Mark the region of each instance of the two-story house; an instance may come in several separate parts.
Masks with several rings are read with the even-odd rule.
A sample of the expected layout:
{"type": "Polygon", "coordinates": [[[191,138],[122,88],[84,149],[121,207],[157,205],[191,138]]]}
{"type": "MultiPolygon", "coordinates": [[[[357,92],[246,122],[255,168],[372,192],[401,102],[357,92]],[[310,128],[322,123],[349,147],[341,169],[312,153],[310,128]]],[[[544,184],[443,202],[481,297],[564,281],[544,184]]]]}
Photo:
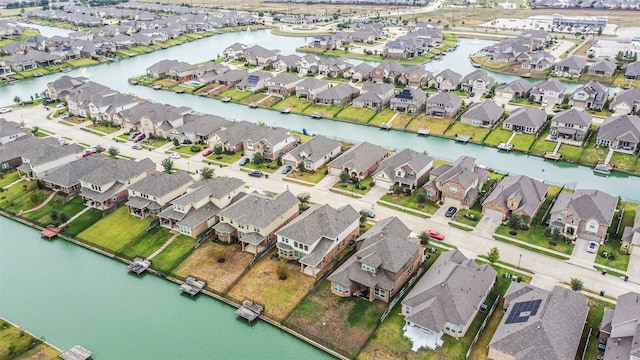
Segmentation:
{"type": "Polygon", "coordinates": [[[241,242],[242,250],[256,255],[276,240],[275,233],[299,215],[299,200],[289,190],[274,196],[260,194],[256,192],[248,194],[218,213],[219,222],[213,228],[219,241],[228,243],[235,242],[241,242]]]}
{"type": "Polygon", "coordinates": [[[494,78],[488,75],[487,71],[480,69],[471,72],[463,77],[461,81],[460,88],[463,91],[467,91],[471,93],[482,94],[488,93],[491,89],[495,82],[494,78]]]}
{"type": "Polygon", "coordinates": [[[549,79],[540,81],[533,86],[530,92],[530,98],[535,102],[554,105],[555,104],[561,104],[563,101],[567,87],[563,85],[560,81],[555,78],[551,78],[549,79]]]}
{"type": "Polygon", "coordinates": [[[186,172],[182,171],[169,174],[162,172],[155,172],[144,177],[128,187],[128,200],[126,204],[130,214],[143,218],[150,216],[155,216],[160,213],[168,206],[170,206],[170,202],[185,193],[188,187],[193,183],[193,178],[186,172]]]}
{"type": "Polygon", "coordinates": [[[629,292],[618,296],[615,310],[608,307],[604,307],[604,314],[599,329],[599,340],[606,342],[606,346],[603,360],[615,360],[619,359],[630,360],[635,360],[640,349],[638,342],[640,339],[640,333],[638,329],[640,326],[640,306],[637,305],[640,301],[640,293],[634,292],[629,292]]]}
{"type": "Polygon", "coordinates": [[[314,77],[309,77],[296,84],[295,88],[296,96],[301,99],[315,100],[318,94],[328,89],[330,84],[326,81],[318,79],[314,77]]]}
{"type": "Polygon", "coordinates": [[[426,94],[423,89],[417,88],[412,88],[408,87],[396,92],[394,96],[390,100],[390,106],[391,110],[402,113],[407,113],[411,114],[420,112],[424,108],[426,100],[426,94]]]}
{"type": "Polygon", "coordinates": [[[216,177],[209,180],[203,180],[195,182],[188,187],[185,194],[173,200],[171,205],[158,214],[159,225],[172,230],[176,230],[185,235],[196,238],[207,229],[216,223],[218,212],[232,203],[238,196],[243,194],[244,186],[244,182],[238,179],[229,177],[216,177]]]}
{"type": "MultiPolygon", "coordinates": [[[[97,154],[94,156],[90,156],[81,158],[66,164],[50,172],[42,178],[43,183],[50,189],[60,193],[64,192],[69,195],[75,195],[79,193],[81,189],[81,184],[80,177],[112,162],[115,159],[106,158],[101,154],[97,154]]],[[[1,151],[0,154],[4,155],[1,151]]]]}
{"type": "Polygon", "coordinates": [[[289,73],[281,73],[267,80],[268,94],[285,98],[289,96],[295,92],[296,85],[303,80],[297,75],[289,73]]]}
{"type": "Polygon", "coordinates": [[[272,128],[257,126],[256,125],[243,141],[244,156],[251,157],[255,154],[260,154],[269,161],[274,160],[291,150],[297,145],[298,137],[289,134],[288,130],[280,128],[272,128]]]}
{"type": "Polygon", "coordinates": [[[423,185],[428,178],[428,173],[433,167],[433,159],[427,155],[411,149],[404,149],[383,160],[372,177],[376,185],[391,191],[395,185],[412,191],[423,185]]]}
{"type": "Polygon", "coordinates": [[[391,84],[366,82],[368,83],[363,84],[361,94],[353,100],[353,107],[368,108],[377,111],[379,111],[386,107],[390,102],[395,93],[395,87],[391,84]]]}
{"type": "Polygon", "coordinates": [[[466,156],[461,156],[452,164],[442,164],[429,173],[429,182],[423,187],[426,189],[426,195],[429,200],[435,202],[442,202],[446,205],[462,208],[470,208],[475,202],[483,186],[488,180],[488,171],[480,168],[475,164],[475,158],[466,156]]]}
{"type": "Polygon", "coordinates": [[[448,92],[439,92],[426,99],[426,116],[446,118],[454,118],[461,110],[462,101],[460,97],[448,92]]]}
{"type": "Polygon", "coordinates": [[[370,76],[372,82],[379,83],[383,83],[385,82],[393,84],[397,82],[399,78],[405,71],[404,67],[396,61],[390,60],[385,60],[377,66],[372,69],[370,76]]]}
{"type": "Polygon", "coordinates": [[[606,240],[608,228],[611,226],[619,199],[618,198],[598,190],[586,189],[579,189],[574,192],[563,192],[559,194],[555,203],[551,209],[549,219],[549,228],[558,228],[566,236],[573,240],[578,238],[586,240],[602,242],[606,240]]]}
{"type": "Polygon", "coordinates": [[[600,146],[605,146],[618,151],[633,154],[638,148],[640,141],[640,117],[633,115],[620,115],[607,118],[599,127],[597,137],[596,144],[600,146]]]}
{"type": "Polygon", "coordinates": [[[257,66],[263,66],[269,63],[277,60],[277,56],[280,54],[280,50],[271,50],[264,48],[259,45],[254,45],[254,46],[247,48],[243,50],[244,61],[250,65],[257,66]]]}
{"type": "Polygon", "coordinates": [[[330,58],[319,60],[318,65],[318,74],[333,78],[337,78],[341,77],[353,67],[353,65],[344,59],[340,58],[334,58],[330,57],[330,58]]]}
{"type": "Polygon", "coordinates": [[[340,142],[328,138],[321,135],[317,135],[304,143],[296,147],[282,156],[282,164],[291,166],[295,169],[301,161],[304,165],[304,169],[308,171],[315,171],[340,154],[341,148],[340,142]]]}
{"type": "Polygon", "coordinates": [[[591,127],[592,117],[587,111],[579,111],[575,109],[571,109],[557,114],[551,119],[550,132],[549,136],[551,140],[555,141],[559,140],[572,145],[580,146],[585,139],[587,133],[591,127]]]}
{"type": "Polygon", "coordinates": [[[0,118],[0,145],[3,145],[9,142],[14,141],[20,137],[30,135],[29,130],[23,127],[19,124],[12,121],[8,121],[4,118],[0,118]]]}
{"type": "Polygon", "coordinates": [[[328,164],[328,168],[330,175],[339,176],[341,172],[345,172],[351,177],[361,180],[372,174],[383,160],[388,156],[387,150],[383,147],[366,142],[363,142],[352,147],[328,164]]]}
{"type": "Polygon", "coordinates": [[[640,89],[636,88],[631,88],[622,91],[615,96],[614,100],[611,101],[609,105],[609,110],[613,111],[617,115],[629,114],[636,113],[640,112],[640,89]]]}
{"type": "Polygon", "coordinates": [[[458,89],[462,79],[462,75],[453,71],[449,69],[445,69],[433,77],[429,82],[429,86],[436,89],[446,91],[450,91],[458,89]]]}
{"type": "Polygon", "coordinates": [[[522,68],[524,69],[538,71],[544,71],[552,67],[556,60],[554,56],[547,52],[542,50],[532,52],[529,56],[527,60],[522,63],[522,68]]]}
{"type": "Polygon", "coordinates": [[[258,92],[264,89],[267,85],[268,79],[272,78],[272,74],[261,71],[255,71],[248,74],[248,76],[243,79],[237,84],[235,86],[237,90],[242,91],[248,91],[252,93],[258,92]]]}
{"type": "Polygon", "coordinates": [[[582,110],[586,110],[590,109],[599,110],[603,109],[608,98],[608,89],[603,85],[595,81],[588,81],[590,82],[576,89],[569,99],[569,104],[575,109],[582,110]]]}
{"type": "Polygon", "coordinates": [[[528,97],[533,84],[526,80],[521,78],[519,78],[507,84],[503,84],[499,86],[495,89],[495,95],[494,100],[498,101],[499,99],[504,101],[500,102],[507,102],[513,99],[526,98],[528,97]]]}
{"type": "Polygon", "coordinates": [[[483,216],[490,216],[494,218],[498,218],[503,221],[507,219],[509,215],[513,214],[521,216],[527,219],[527,223],[531,222],[544,202],[548,191],[549,186],[538,180],[522,175],[510,175],[504,177],[482,203],[482,208],[483,216]]]}
{"type": "Polygon", "coordinates": [[[640,204],[636,209],[636,214],[632,226],[625,226],[623,233],[622,239],[621,250],[624,250],[627,254],[640,255],[640,204]]]}
{"type": "Polygon", "coordinates": [[[35,146],[30,148],[20,155],[22,159],[22,164],[17,167],[20,175],[30,180],[41,179],[50,172],[64,165],[80,158],[83,151],[77,144],[73,144],[62,146],[55,142],[51,141],[49,142],[40,142],[35,146]]]}
{"type": "Polygon", "coordinates": [[[317,203],[291,222],[275,233],[277,238],[276,246],[278,250],[279,257],[288,260],[295,260],[300,264],[302,273],[315,277],[346,246],[348,241],[355,240],[359,233],[360,214],[350,205],[346,205],[339,208],[334,208],[327,204],[321,205],[317,203]]]}
{"type": "Polygon", "coordinates": [[[344,83],[339,83],[339,84],[330,86],[322,92],[318,93],[314,100],[315,103],[318,104],[336,106],[345,106],[349,104],[352,100],[360,94],[360,90],[348,84],[344,83]]]}

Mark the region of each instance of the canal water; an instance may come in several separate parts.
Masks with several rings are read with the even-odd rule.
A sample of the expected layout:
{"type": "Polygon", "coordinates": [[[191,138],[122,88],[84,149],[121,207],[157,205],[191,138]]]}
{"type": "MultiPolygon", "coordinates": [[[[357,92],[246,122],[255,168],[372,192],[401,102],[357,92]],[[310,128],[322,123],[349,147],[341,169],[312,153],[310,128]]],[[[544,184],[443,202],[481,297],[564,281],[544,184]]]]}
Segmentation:
{"type": "MultiPolygon", "coordinates": [[[[525,175],[546,180],[551,184],[564,185],[571,187],[599,189],[627,200],[640,200],[640,178],[617,173],[609,177],[594,175],[591,168],[563,162],[555,162],[515,152],[510,153],[500,152],[493,148],[472,144],[460,144],[451,140],[432,136],[421,137],[411,133],[393,130],[384,132],[377,128],[330,120],[315,120],[309,117],[293,114],[283,115],[277,112],[263,109],[253,109],[239,104],[223,103],[218,100],[164,91],[156,91],[148,87],[128,85],[127,78],[143,74],[148,66],[163,59],[175,59],[193,63],[215,59],[225,48],[234,43],[259,44],[264,47],[281,49],[283,54],[295,53],[295,49],[310,42],[310,37],[285,37],[272,34],[269,30],[257,30],[221,34],[155,52],[92,67],[77,69],[67,74],[74,76],[84,76],[92,80],[123,92],[159,102],[187,106],[204,113],[210,113],[231,119],[246,120],[254,122],[262,121],[267,125],[283,127],[299,131],[305,128],[308,132],[357,142],[368,141],[395,149],[410,148],[420,152],[425,151],[437,158],[451,161],[462,155],[470,155],[477,158],[479,164],[505,172],[525,175]]],[[[462,74],[466,74],[474,70],[468,59],[470,55],[495,42],[488,40],[461,38],[458,49],[447,54],[443,60],[428,63],[424,66],[435,73],[448,67],[462,74]]],[[[16,95],[26,98],[45,89],[47,83],[56,79],[60,75],[50,75],[26,80],[7,86],[0,86],[0,104],[6,104],[16,95]]],[[[37,26],[44,35],[58,34],[63,30],[44,26],[37,26]]],[[[492,74],[501,82],[511,81],[516,77],[500,74],[492,74]]],[[[579,84],[566,84],[575,87],[579,84]]]]}
{"type": "Polygon", "coordinates": [[[60,239],[48,240],[41,239],[37,231],[22,224],[0,216],[0,316],[18,325],[62,349],[67,349],[79,344],[93,351],[96,359],[279,359],[295,356],[300,359],[332,359],[329,355],[262,321],[251,324],[236,318],[235,309],[214,299],[201,295],[194,299],[180,294],[177,285],[149,274],[138,277],[129,274],[124,264],[60,239]]]}

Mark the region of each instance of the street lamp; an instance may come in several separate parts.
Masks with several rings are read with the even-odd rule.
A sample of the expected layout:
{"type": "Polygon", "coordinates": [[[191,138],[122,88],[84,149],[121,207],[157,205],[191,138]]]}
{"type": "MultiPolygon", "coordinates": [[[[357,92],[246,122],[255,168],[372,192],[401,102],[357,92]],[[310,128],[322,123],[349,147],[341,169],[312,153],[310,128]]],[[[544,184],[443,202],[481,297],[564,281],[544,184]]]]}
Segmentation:
{"type": "Polygon", "coordinates": [[[522,256],[522,254],[520,254],[519,257],[518,265],[517,268],[519,269],[520,268],[520,264],[522,256]]]}

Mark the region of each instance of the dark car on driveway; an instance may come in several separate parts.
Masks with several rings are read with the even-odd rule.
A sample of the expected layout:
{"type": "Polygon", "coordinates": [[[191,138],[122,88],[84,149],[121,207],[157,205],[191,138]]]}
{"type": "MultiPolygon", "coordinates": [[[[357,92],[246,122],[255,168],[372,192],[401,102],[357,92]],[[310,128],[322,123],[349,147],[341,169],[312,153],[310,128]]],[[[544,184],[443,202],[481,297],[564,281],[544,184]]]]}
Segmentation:
{"type": "Polygon", "coordinates": [[[456,214],[457,210],[457,208],[452,206],[453,207],[449,207],[446,211],[445,216],[450,218],[454,216],[456,214]]]}
{"type": "Polygon", "coordinates": [[[256,171],[252,171],[248,173],[248,175],[254,177],[258,177],[258,178],[263,176],[263,173],[261,171],[255,170],[256,171]]]}
{"type": "Polygon", "coordinates": [[[249,158],[245,157],[241,159],[239,163],[240,166],[243,166],[249,163],[249,158]]]}
{"type": "Polygon", "coordinates": [[[288,165],[286,166],[284,166],[281,172],[283,174],[288,174],[292,169],[292,167],[288,165]]]}

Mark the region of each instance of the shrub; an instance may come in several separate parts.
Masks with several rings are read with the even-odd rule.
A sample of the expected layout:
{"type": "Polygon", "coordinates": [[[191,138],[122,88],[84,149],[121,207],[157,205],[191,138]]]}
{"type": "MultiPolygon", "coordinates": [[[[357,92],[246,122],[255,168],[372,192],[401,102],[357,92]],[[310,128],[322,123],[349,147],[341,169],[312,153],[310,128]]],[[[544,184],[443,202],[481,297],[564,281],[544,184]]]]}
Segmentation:
{"type": "Polygon", "coordinates": [[[276,273],[278,276],[279,280],[286,280],[288,276],[288,272],[289,270],[286,262],[283,258],[282,260],[279,260],[277,265],[276,266],[276,273]]]}
{"type": "Polygon", "coordinates": [[[555,241],[550,241],[548,242],[550,246],[556,246],[557,244],[557,242],[555,241]]]}
{"type": "Polygon", "coordinates": [[[191,152],[199,152],[201,151],[201,147],[199,146],[193,146],[190,148],[191,152]]]}

